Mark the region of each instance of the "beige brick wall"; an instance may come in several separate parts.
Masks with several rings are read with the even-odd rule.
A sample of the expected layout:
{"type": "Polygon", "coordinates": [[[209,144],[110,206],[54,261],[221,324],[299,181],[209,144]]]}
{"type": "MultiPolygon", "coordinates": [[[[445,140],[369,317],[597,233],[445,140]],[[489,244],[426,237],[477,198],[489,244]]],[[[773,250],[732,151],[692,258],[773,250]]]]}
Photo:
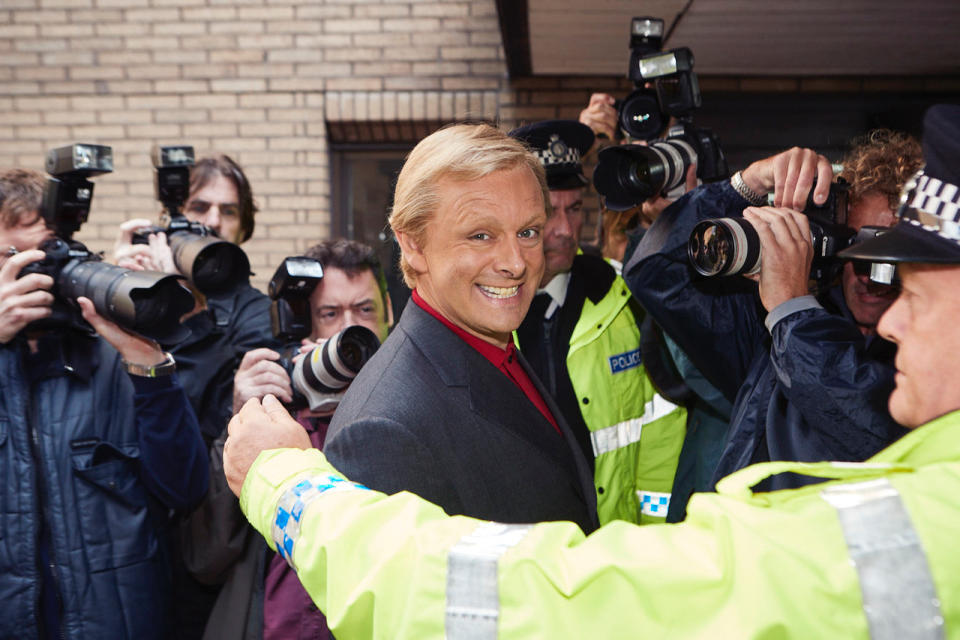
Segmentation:
{"type": "MultiPolygon", "coordinates": [[[[592,90],[625,92],[625,79],[560,77],[507,80],[494,0],[1,0],[0,19],[0,167],[19,166],[41,169],[46,149],[79,141],[111,145],[115,154],[115,173],[96,179],[96,196],[90,220],[77,237],[96,250],[110,249],[117,224],[132,217],[153,216],[160,210],[154,199],[148,152],[153,144],[192,144],[199,155],[222,151],[234,156],[248,172],[260,209],[254,238],[245,245],[262,286],[282,256],[301,251],[329,234],[331,201],[329,139],[340,123],[437,123],[467,118],[496,120],[509,127],[522,120],[577,116],[592,90]]],[[[801,90],[797,80],[715,80],[720,89],[801,90]]],[[[811,90],[845,90],[827,82],[811,90]]],[[[398,132],[423,131],[425,127],[393,127],[398,132]]]]}

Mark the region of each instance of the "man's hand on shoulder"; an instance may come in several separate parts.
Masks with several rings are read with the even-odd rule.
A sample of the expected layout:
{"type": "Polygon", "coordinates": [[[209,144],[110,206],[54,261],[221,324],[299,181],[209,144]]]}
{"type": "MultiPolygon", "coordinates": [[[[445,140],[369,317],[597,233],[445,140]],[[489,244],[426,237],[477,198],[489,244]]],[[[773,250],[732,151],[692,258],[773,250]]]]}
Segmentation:
{"type": "Polygon", "coordinates": [[[245,479],[251,466],[261,452],[268,449],[289,448],[308,449],[312,447],[309,437],[302,426],[294,420],[278,400],[272,395],[266,395],[262,402],[255,398],[250,399],[228,424],[228,437],[224,446],[224,470],[229,485],[234,494],[239,496],[245,479]]]}
{"type": "Polygon", "coordinates": [[[795,147],[777,155],[755,162],[740,173],[745,184],[754,192],[760,194],[774,193],[774,206],[803,210],[815,177],[818,181],[814,194],[814,201],[819,204],[825,202],[829,192],[829,186],[833,178],[832,166],[828,159],[812,150],[795,147]]]}
{"type": "Polygon", "coordinates": [[[759,291],[762,304],[768,312],[790,299],[809,294],[809,277],[813,253],[809,222],[806,216],[792,209],[769,207],[748,207],[744,212],[744,218],[750,222],[757,231],[761,245],[761,268],[759,276],[759,291]]]}

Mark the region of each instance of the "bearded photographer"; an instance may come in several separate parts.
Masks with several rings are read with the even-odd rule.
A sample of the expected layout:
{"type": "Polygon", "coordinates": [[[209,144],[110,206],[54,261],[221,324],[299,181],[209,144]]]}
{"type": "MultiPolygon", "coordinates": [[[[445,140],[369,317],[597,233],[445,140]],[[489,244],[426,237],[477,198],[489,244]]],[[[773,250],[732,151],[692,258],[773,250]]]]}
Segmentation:
{"type": "Polygon", "coordinates": [[[52,315],[54,278],[44,272],[20,275],[24,268],[46,258],[39,245],[54,235],[40,212],[45,180],[35,172],[11,169],[0,173],[0,245],[6,252],[0,259],[0,463],[3,481],[0,490],[0,592],[3,598],[0,638],[166,638],[171,595],[166,550],[167,511],[196,505],[207,489],[207,465],[196,419],[174,371],[174,361],[152,341],[128,332],[97,314],[90,299],[81,296],[77,301],[83,318],[99,336],[65,326],[40,329],[29,325],[52,315]]]}
{"type": "MultiPolygon", "coordinates": [[[[255,638],[266,640],[296,637],[325,638],[329,635],[324,617],[316,608],[285,561],[267,549],[255,530],[247,525],[236,498],[227,485],[223,469],[224,432],[214,443],[211,452],[211,489],[201,506],[188,519],[183,547],[188,568],[200,582],[223,585],[203,633],[204,640],[255,638]]],[[[323,274],[309,298],[311,335],[302,341],[301,352],[309,351],[349,327],[362,327],[371,331],[383,342],[393,322],[392,311],[382,268],[374,250],[366,244],[340,239],[324,241],[308,249],[304,255],[320,263],[323,274]]],[[[289,404],[293,399],[293,385],[286,369],[280,363],[282,353],[261,347],[246,353],[236,373],[233,388],[234,412],[238,411],[249,399],[273,394],[289,404]]],[[[305,408],[295,413],[314,447],[322,450],[333,409],[314,413],[305,408]]]]}
{"type": "MultiPolygon", "coordinates": [[[[752,463],[769,460],[809,461],[866,459],[903,434],[886,411],[885,400],[893,386],[893,346],[875,336],[877,319],[895,298],[895,290],[872,284],[849,263],[843,265],[840,283],[827,286],[814,297],[809,288],[813,252],[807,216],[801,214],[815,180],[814,203],[825,203],[833,176],[829,160],[808,149],[795,148],[753,164],[730,180],[697,188],[667,208],[654,223],[628,261],[624,275],[634,295],[674,339],[704,375],[734,403],[729,431],[714,476],[715,480],[752,463]],[[704,219],[742,216],[755,228],[760,242],[762,259],[756,283],[742,277],[699,278],[691,266],[687,248],[693,227],[704,219]],[[774,207],[760,207],[770,192],[774,194],[774,207]]],[[[845,159],[842,176],[850,183],[848,225],[855,230],[867,225],[890,226],[900,188],[922,163],[919,144],[910,137],[878,130],[859,142],[845,159]]],[[[764,488],[787,488],[804,484],[797,475],[785,474],[773,477],[764,488]]]]}

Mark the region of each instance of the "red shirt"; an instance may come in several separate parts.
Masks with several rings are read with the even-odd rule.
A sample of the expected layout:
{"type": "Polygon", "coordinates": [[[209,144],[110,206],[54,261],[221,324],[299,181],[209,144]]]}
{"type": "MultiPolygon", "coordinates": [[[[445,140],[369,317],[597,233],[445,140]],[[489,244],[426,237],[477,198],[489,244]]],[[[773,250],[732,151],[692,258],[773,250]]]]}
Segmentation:
{"type": "Polygon", "coordinates": [[[502,372],[518,387],[546,418],[557,432],[561,433],[556,421],[546,404],[529,377],[519,362],[515,345],[511,339],[506,348],[502,349],[471,334],[452,323],[429,305],[414,288],[412,295],[412,299],[418,306],[445,325],[465,342],[477,351],[502,372]]]}

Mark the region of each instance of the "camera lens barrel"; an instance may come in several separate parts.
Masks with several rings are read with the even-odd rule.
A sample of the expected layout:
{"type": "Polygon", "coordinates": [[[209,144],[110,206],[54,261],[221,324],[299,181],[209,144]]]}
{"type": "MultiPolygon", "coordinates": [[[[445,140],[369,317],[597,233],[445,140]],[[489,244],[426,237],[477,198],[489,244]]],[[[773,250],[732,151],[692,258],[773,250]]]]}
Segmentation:
{"type": "Polygon", "coordinates": [[[250,273],[249,260],[244,251],[237,245],[211,236],[205,236],[186,231],[178,231],[170,234],[168,238],[176,268],[188,278],[203,293],[215,293],[224,290],[237,283],[248,281],[250,273]]]}
{"type": "Polygon", "coordinates": [[[295,364],[292,379],[294,389],[306,397],[311,410],[322,411],[339,403],[339,397],[364,365],[375,353],[380,343],[375,333],[366,327],[355,325],[342,330],[308,353],[295,364]]]}
{"type": "Polygon", "coordinates": [[[691,264],[698,273],[705,276],[752,275],[759,272],[761,261],[761,248],[759,236],[753,226],[744,218],[717,218],[700,221],[692,230],[688,243],[688,257],[691,264]]]}
{"type": "Polygon", "coordinates": [[[594,172],[594,183],[599,193],[604,196],[607,208],[617,211],[629,209],[658,194],[673,189],[683,183],[688,167],[697,162],[697,152],[689,142],[679,137],[654,142],[649,145],[630,144],[607,147],[600,152],[597,166],[594,172]]]}

